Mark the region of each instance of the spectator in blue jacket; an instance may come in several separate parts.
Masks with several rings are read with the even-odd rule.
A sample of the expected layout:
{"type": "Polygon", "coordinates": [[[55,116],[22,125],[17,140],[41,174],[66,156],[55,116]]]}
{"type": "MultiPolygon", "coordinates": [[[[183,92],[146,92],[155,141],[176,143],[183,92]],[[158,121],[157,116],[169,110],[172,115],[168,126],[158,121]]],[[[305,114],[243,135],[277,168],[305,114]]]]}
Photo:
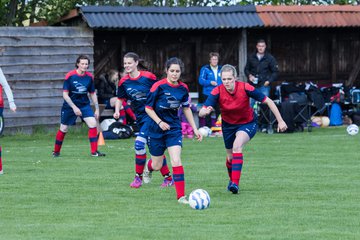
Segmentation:
{"type": "MultiPolygon", "coordinates": [[[[208,97],[213,89],[217,86],[222,84],[221,77],[220,79],[220,75],[221,67],[223,66],[218,65],[219,59],[219,53],[215,52],[210,52],[209,55],[209,60],[210,64],[208,64],[202,67],[200,71],[199,80],[199,84],[203,87],[202,96],[203,101],[205,102],[208,97]]],[[[220,113],[220,110],[218,104],[215,108],[215,113],[216,115],[212,117],[210,115],[205,118],[205,124],[207,126],[210,128],[213,126],[220,113]]],[[[203,127],[204,124],[199,124],[203,127]]]]}

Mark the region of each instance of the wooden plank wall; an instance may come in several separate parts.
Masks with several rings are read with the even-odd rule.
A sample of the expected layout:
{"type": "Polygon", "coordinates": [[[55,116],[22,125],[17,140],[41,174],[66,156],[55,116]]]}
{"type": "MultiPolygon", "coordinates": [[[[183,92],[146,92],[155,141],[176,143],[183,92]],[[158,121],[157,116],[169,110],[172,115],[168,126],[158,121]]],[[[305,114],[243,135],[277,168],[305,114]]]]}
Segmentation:
{"type": "Polygon", "coordinates": [[[0,65],[13,91],[15,102],[18,108],[16,115],[8,110],[8,104],[6,99],[4,114],[5,120],[5,128],[19,129],[31,127],[37,125],[52,125],[60,123],[60,110],[63,102],[62,93],[62,88],[65,75],[67,72],[75,68],[75,61],[80,54],[85,54],[89,56],[91,60],[91,65],[89,71],[93,71],[93,30],[82,27],[0,27],[0,46],[5,47],[5,51],[0,54],[0,65]]]}

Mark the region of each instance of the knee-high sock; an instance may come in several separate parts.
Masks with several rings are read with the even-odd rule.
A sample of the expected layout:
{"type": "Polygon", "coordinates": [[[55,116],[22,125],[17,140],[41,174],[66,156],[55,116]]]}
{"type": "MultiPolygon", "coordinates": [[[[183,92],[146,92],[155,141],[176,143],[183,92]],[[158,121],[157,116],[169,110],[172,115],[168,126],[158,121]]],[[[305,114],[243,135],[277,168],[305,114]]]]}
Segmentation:
{"type": "Polygon", "coordinates": [[[91,152],[91,153],[95,153],[98,149],[98,140],[97,133],[97,129],[96,127],[94,128],[89,128],[88,133],[88,137],[90,142],[91,152]]]}
{"type": "Polygon", "coordinates": [[[60,152],[64,138],[65,138],[66,132],[63,132],[59,129],[56,135],[56,138],[54,148],[54,152],[60,152]]]}
{"type": "Polygon", "coordinates": [[[177,199],[181,198],[181,197],[185,196],[185,184],[184,171],[183,166],[180,166],[176,167],[172,167],[173,171],[173,178],[175,185],[176,192],[177,194],[177,199]]]}
{"type": "Polygon", "coordinates": [[[164,178],[166,178],[171,181],[172,179],[167,163],[165,154],[163,157],[163,164],[161,169],[160,170],[161,173],[164,178]]]}
{"type": "Polygon", "coordinates": [[[2,156],[1,155],[2,149],[0,145],[0,174],[4,173],[3,172],[2,165],[2,156]]]}
{"type": "Polygon", "coordinates": [[[146,153],[144,154],[135,154],[135,167],[136,175],[140,177],[141,179],[142,177],[142,176],[144,169],[146,161],[146,153]]]}
{"type": "Polygon", "coordinates": [[[238,185],[239,185],[241,174],[243,162],[243,154],[241,153],[233,153],[232,166],[232,182],[237,184],[238,185]]]}
{"type": "Polygon", "coordinates": [[[227,158],[226,159],[226,165],[228,173],[228,175],[231,182],[232,179],[232,165],[231,161],[227,158]]]}

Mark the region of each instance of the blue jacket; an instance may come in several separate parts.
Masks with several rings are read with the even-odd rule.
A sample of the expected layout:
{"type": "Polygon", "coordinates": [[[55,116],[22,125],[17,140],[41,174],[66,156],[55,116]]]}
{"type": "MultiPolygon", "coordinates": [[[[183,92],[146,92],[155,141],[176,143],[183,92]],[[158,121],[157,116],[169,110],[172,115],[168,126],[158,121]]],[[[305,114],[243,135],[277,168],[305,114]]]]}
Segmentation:
{"type": "MultiPolygon", "coordinates": [[[[201,68],[199,78],[199,83],[202,87],[203,85],[203,94],[208,96],[211,92],[216,86],[211,85],[210,81],[216,81],[214,73],[210,66],[211,65],[206,65],[201,68]]],[[[222,83],[220,75],[221,67],[223,66],[218,65],[217,80],[217,84],[219,85],[223,84],[222,83]]]]}

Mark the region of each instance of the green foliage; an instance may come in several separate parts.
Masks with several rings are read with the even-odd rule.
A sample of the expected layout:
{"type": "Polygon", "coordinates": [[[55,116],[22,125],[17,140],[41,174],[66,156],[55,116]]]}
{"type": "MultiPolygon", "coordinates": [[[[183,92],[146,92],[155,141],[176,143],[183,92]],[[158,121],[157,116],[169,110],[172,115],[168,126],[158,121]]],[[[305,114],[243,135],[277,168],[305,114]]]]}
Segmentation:
{"type": "Polygon", "coordinates": [[[107,141],[100,149],[108,155],[104,158],[90,158],[86,128],[81,131],[70,130],[64,141],[61,157],[55,159],[51,157],[55,134],[24,136],[5,136],[0,139],[3,150],[4,175],[0,176],[0,216],[1,239],[11,240],[32,239],[161,239],[291,239],[360,239],[360,183],[359,178],[360,166],[359,162],[360,134],[354,137],[347,135],[344,126],[339,128],[315,129],[311,133],[277,134],[270,135],[258,133],[255,137],[245,148],[240,194],[234,195],[226,191],[228,177],[225,166],[225,154],[222,138],[206,138],[201,144],[185,138],[182,156],[182,161],[184,165],[187,193],[196,188],[202,188],[208,191],[211,197],[211,207],[203,211],[196,211],[177,203],[174,188],[166,189],[159,189],[162,178],[159,173],[154,173],[152,182],[138,189],[132,189],[128,186],[134,175],[134,164],[133,139],[107,141]]]}
{"type": "Polygon", "coordinates": [[[244,5],[254,4],[255,5],[317,5],[346,4],[359,4],[360,0],[289,0],[206,0],[0,0],[0,26],[8,25],[11,26],[22,26],[24,21],[28,20],[32,23],[37,21],[44,20],[51,24],[59,20],[59,19],[77,6],[98,5],[131,6],[166,6],[170,7],[211,6],[226,6],[235,4],[244,5]]]}

